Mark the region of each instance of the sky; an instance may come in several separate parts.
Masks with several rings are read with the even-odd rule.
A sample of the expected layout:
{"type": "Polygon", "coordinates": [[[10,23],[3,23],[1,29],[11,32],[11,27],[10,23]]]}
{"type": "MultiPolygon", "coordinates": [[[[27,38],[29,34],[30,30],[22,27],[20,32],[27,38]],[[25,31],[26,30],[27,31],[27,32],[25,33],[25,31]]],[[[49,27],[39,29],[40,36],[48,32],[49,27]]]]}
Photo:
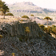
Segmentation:
{"type": "Polygon", "coordinates": [[[32,2],[36,5],[43,8],[51,9],[55,9],[56,11],[56,0],[1,0],[8,4],[12,4],[18,2],[32,2]]]}

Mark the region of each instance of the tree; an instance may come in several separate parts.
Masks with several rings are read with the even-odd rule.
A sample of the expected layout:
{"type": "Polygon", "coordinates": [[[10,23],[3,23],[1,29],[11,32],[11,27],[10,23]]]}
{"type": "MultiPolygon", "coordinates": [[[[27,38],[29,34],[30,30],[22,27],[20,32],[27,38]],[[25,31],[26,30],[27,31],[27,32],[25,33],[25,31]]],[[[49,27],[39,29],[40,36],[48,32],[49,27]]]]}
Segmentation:
{"type": "Polygon", "coordinates": [[[0,15],[3,15],[3,12],[1,11],[2,9],[3,4],[5,3],[0,0],[0,15]]]}
{"type": "Polygon", "coordinates": [[[52,18],[48,17],[43,18],[47,20],[47,28],[48,26],[48,20],[52,20],[52,18]]]}
{"type": "Polygon", "coordinates": [[[6,11],[7,12],[9,12],[9,9],[7,5],[5,3],[2,8],[2,11],[4,15],[4,20],[5,18],[6,11]]]}
{"type": "Polygon", "coordinates": [[[3,13],[5,19],[5,16],[6,12],[9,12],[9,9],[8,6],[5,4],[6,3],[1,0],[0,1],[0,11],[4,12],[3,13]]]}
{"type": "Polygon", "coordinates": [[[3,2],[0,0],[0,10],[2,7],[4,2],[3,2]]]}

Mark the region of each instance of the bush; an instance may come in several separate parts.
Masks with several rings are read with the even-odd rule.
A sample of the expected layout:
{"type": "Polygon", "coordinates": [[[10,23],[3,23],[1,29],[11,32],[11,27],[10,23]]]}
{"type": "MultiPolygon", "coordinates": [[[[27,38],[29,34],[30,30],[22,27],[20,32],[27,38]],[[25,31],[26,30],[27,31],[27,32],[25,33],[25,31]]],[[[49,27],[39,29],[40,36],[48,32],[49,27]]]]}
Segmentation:
{"type": "Polygon", "coordinates": [[[7,13],[6,16],[15,16],[11,13],[7,13]]]}
{"type": "Polygon", "coordinates": [[[27,18],[28,19],[30,18],[26,15],[25,15],[23,16],[21,17],[23,18],[27,18]]]}
{"type": "Polygon", "coordinates": [[[26,33],[30,33],[30,31],[29,27],[26,27],[25,30],[26,33]]]}
{"type": "Polygon", "coordinates": [[[42,25],[39,25],[42,30],[44,31],[44,27],[46,26],[42,25]]]}
{"type": "Polygon", "coordinates": [[[53,32],[56,36],[56,27],[55,27],[52,29],[52,34],[53,32]]]}
{"type": "Polygon", "coordinates": [[[12,56],[15,56],[15,53],[12,53],[12,56]]]}
{"type": "Polygon", "coordinates": [[[52,29],[49,25],[47,29],[45,26],[44,31],[50,35],[51,31],[52,33],[52,29]]]}
{"type": "Polygon", "coordinates": [[[34,16],[32,13],[31,16],[34,16]]]}
{"type": "Polygon", "coordinates": [[[0,35],[0,42],[2,37],[3,39],[3,37],[4,36],[0,35]]]}
{"type": "Polygon", "coordinates": [[[1,36],[0,34],[0,38],[3,38],[2,34],[1,36]]]}

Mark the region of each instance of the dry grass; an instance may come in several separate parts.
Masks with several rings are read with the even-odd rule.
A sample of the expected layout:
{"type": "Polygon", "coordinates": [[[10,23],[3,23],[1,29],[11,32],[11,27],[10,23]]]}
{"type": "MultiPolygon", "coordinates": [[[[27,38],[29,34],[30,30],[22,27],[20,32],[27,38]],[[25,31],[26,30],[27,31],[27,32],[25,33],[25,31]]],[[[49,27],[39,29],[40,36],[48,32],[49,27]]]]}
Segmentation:
{"type": "Polygon", "coordinates": [[[0,18],[0,23],[9,23],[14,22],[19,20],[16,18],[11,18],[13,17],[9,18],[10,17],[3,19],[4,18],[0,18]]]}

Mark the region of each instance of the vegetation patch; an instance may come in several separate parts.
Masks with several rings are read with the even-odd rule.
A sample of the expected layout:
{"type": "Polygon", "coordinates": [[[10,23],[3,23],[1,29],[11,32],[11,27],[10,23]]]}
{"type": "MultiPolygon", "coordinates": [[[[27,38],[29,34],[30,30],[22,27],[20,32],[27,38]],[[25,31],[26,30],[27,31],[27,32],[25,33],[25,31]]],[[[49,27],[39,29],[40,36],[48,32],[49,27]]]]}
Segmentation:
{"type": "Polygon", "coordinates": [[[23,15],[22,18],[26,18],[28,19],[30,18],[26,15],[23,15]]]}
{"type": "Polygon", "coordinates": [[[29,40],[28,39],[28,37],[24,35],[20,35],[22,36],[18,39],[22,42],[29,40]]]}
{"type": "Polygon", "coordinates": [[[1,36],[0,34],[0,38],[3,38],[2,34],[1,36]]]}
{"type": "Polygon", "coordinates": [[[0,42],[1,40],[3,37],[4,36],[0,35],[0,42]]]}
{"type": "Polygon", "coordinates": [[[26,33],[30,33],[30,31],[29,27],[25,27],[25,31],[26,33]]]}
{"type": "Polygon", "coordinates": [[[6,16],[15,16],[11,13],[7,13],[6,16]]]}

